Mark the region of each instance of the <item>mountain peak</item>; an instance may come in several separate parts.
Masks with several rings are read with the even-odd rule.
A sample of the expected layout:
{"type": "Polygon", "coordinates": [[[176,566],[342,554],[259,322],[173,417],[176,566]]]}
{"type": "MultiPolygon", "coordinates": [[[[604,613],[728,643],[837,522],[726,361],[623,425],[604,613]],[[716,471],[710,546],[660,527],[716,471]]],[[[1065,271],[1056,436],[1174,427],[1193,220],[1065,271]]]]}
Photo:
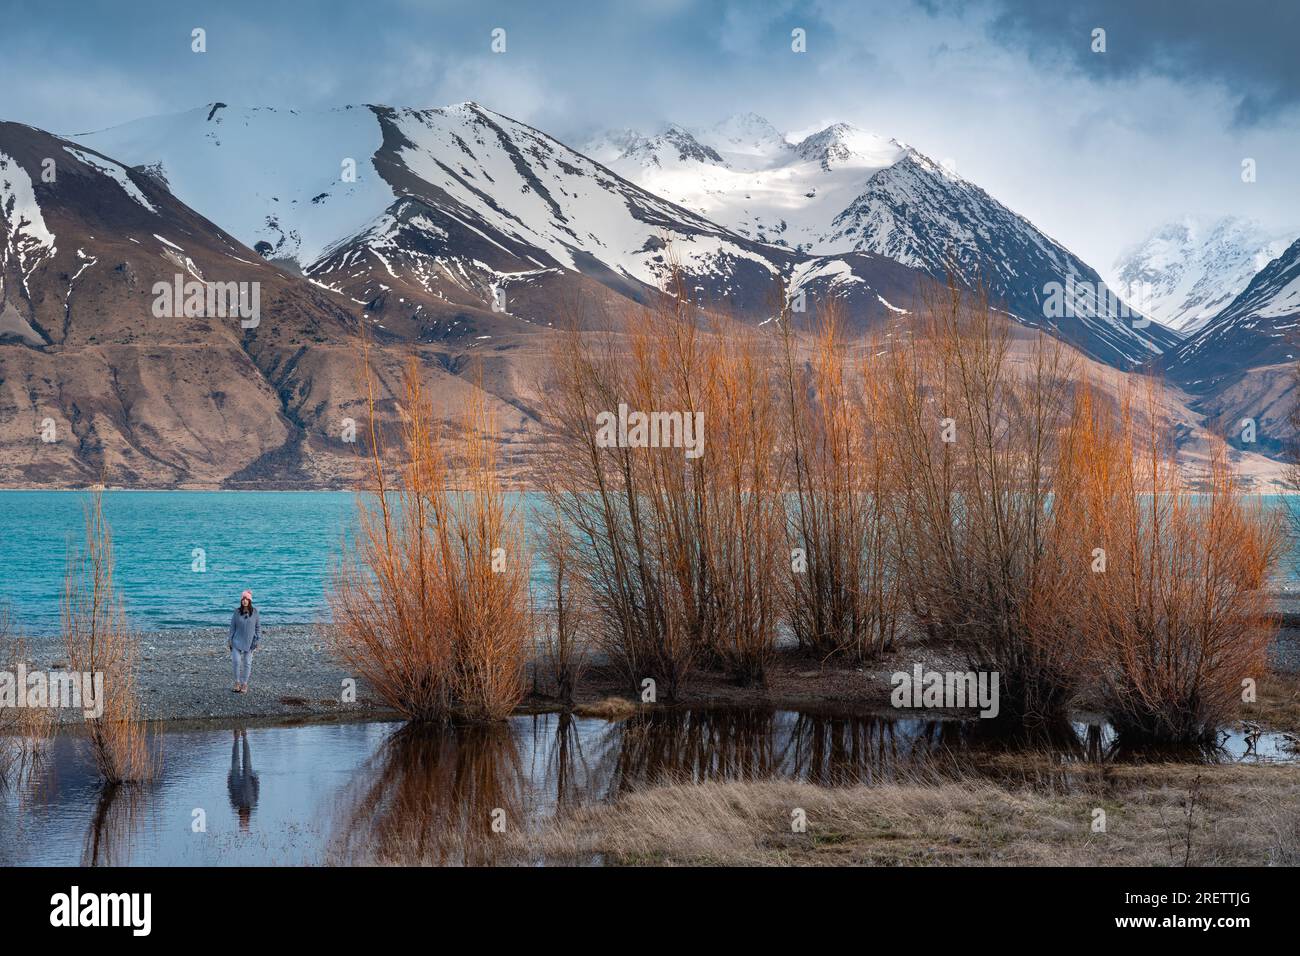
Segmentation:
{"type": "Polygon", "coordinates": [[[796,149],[803,160],[820,163],[825,170],[846,166],[866,166],[878,168],[891,165],[903,156],[905,149],[898,141],[862,130],[848,123],[837,122],[822,130],[806,137],[799,142],[796,149]]]}
{"type": "Polygon", "coordinates": [[[1147,305],[1147,314],[1186,335],[1200,330],[1246,288],[1251,279],[1288,247],[1295,234],[1266,230],[1259,221],[1236,216],[1183,215],[1152,230],[1144,240],[1122,252],[1110,270],[1116,288],[1138,288],[1147,305]]]}
{"type": "Polygon", "coordinates": [[[608,130],[584,146],[583,152],[599,162],[606,164],[624,161],[633,163],[642,168],[670,166],[690,161],[726,166],[726,162],[717,151],[701,142],[692,131],[678,124],[670,123],[654,136],[646,136],[630,128],[608,130]]]}
{"type": "Polygon", "coordinates": [[[704,134],[702,142],[723,153],[730,152],[751,155],[766,155],[789,149],[785,136],[765,118],[753,112],[735,114],[716,124],[704,134]]]}

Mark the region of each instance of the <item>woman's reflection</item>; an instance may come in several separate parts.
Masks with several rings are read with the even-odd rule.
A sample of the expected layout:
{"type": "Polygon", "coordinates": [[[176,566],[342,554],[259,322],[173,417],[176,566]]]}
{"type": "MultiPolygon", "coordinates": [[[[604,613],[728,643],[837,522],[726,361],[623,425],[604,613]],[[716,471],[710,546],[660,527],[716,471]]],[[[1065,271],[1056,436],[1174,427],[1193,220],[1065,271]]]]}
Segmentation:
{"type": "Polygon", "coordinates": [[[250,748],[246,731],[242,729],[234,729],[233,734],[231,758],[231,766],[228,776],[228,791],[231,804],[239,818],[240,829],[247,832],[250,828],[251,816],[257,804],[259,791],[259,779],[253,768],[250,748]]]}

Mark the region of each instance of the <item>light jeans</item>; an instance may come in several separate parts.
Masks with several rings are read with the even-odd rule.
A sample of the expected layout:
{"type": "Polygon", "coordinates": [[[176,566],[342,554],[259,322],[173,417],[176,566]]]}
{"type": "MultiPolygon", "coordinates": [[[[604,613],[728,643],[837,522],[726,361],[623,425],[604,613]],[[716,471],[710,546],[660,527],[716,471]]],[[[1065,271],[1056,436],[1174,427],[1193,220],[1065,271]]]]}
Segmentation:
{"type": "Polygon", "coordinates": [[[251,673],[254,651],[241,651],[236,648],[231,648],[231,654],[234,677],[234,682],[238,684],[248,684],[251,673]]]}

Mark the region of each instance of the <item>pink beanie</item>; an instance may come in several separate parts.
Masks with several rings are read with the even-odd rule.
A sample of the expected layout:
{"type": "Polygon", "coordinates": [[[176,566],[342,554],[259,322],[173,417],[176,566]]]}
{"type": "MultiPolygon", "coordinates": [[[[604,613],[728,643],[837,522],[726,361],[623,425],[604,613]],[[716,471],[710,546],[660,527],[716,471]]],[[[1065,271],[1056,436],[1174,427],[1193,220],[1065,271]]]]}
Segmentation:
{"type": "Polygon", "coordinates": [[[241,601],[246,598],[251,602],[253,596],[251,590],[243,590],[241,597],[241,601]]]}

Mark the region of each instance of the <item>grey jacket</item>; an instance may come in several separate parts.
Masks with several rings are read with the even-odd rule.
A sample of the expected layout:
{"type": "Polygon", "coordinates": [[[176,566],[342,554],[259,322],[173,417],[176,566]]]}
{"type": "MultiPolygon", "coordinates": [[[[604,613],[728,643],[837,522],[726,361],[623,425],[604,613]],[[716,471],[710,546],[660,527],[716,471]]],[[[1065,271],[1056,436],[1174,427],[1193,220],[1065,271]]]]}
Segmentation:
{"type": "Polygon", "coordinates": [[[228,639],[228,646],[232,649],[244,652],[257,649],[260,643],[260,622],[258,610],[254,607],[250,616],[243,616],[237,609],[232,616],[228,639]]]}

